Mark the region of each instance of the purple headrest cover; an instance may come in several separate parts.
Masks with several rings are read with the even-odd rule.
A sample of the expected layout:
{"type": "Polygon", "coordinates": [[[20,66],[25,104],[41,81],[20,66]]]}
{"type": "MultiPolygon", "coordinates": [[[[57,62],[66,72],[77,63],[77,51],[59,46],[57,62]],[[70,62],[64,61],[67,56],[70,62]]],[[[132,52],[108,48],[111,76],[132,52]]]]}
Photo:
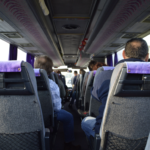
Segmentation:
{"type": "Polygon", "coordinates": [[[150,62],[126,62],[127,68],[127,73],[136,74],[150,74],[150,62]]]}
{"type": "Polygon", "coordinates": [[[103,66],[103,68],[105,71],[108,70],[114,70],[115,67],[105,66],[103,66]]]}
{"type": "Polygon", "coordinates": [[[40,69],[34,69],[34,72],[36,77],[41,76],[40,73],[40,69]]]}
{"type": "Polygon", "coordinates": [[[96,72],[96,70],[93,71],[93,76],[95,76],[96,72]]]}
{"type": "Polygon", "coordinates": [[[0,61],[0,72],[21,72],[21,65],[22,61],[0,61]]]}

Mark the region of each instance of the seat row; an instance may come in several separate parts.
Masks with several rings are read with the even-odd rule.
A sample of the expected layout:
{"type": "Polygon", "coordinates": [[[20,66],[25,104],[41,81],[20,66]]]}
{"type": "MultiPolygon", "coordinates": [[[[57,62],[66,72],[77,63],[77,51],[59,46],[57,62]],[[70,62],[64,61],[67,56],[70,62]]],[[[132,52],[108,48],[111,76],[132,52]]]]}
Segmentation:
{"type": "MultiPolygon", "coordinates": [[[[91,138],[91,145],[93,150],[109,150],[117,149],[122,150],[129,149],[144,150],[150,130],[150,96],[150,83],[149,81],[150,77],[150,73],[149,69],[150,63],[148,62],[127,62],[125,63],[121,63],[115,67],[109,67],[107,66],[99,68],[97,71],[88,72],[84,75],[83,84],[84,86],[85,78],[89,75],[86,87],[85,94],[83,95],[81,94],[79,100],[79,109],[85,111],[89,111],[89,116],[97,117],[99,114],[98,110],[101,105],[101,102],[98,96],[98,90],[101,86],[104,81],[110,80],[110,85],[109,92],[105,109],[103,116],[102,124],[100,129],[100,133],[93,138],[91,138]]],[[[83,86],[82,88],[81,92],[83,90],[83,86]]]]}
{"type": "MultiPolygon", "coordinates": [[[[50,133],[54,132],[54,130],[57,125],[56,119],[55,118],[54,113],[51,95],[51,91],[50,91],[48,78],[46,71],[42,69],[33,69],[29,63],[21,61],[7,61],[5,62],[0,62],[0,149],[11,150],[9,149],[21,150],[19,149],[32,150],[50,150],[52,146],[50,144],[50,133]]],[[[49,77],[55,81],[59,82],[57,74],[53,73],[49,77]]]]}

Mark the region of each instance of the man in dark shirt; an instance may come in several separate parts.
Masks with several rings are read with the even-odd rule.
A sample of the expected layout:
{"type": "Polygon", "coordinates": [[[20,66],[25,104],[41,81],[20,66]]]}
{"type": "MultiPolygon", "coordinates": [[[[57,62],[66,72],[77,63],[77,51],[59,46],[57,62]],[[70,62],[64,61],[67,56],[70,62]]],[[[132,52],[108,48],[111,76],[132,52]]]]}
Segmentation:
{"type": "MultiPolygon", "coordinates": [[[[92,117],[88,117],[84,118],[81,124],[83,130],[88,138],[89,140],[90,138],[90,136],[95,136],[95,134],[99,134],[100,130],[101,122],[102,124],[103,115],[106,103],[109,90],[109,88],[110,80],[105,80],[97,91],[97,95],[99,99],[98,99],[102,104],[99,109],[99,116],[96,118],[92,117]]],[[[149,56],[148,51],[148,46],[144,39],[139,38],[135,38],[130,40],[126,43],[125,49],[122,54],[124,59],[118,62],[118,64],[121,63],[129,61],[131,62],[139,61],[143,62],[144,61],[148,61],[149,56]]]]}
{"type": "Polygon", "coordinates": [[[77,82],[77,75],[78,75],[77,71],[74,71],[74,76],[73,83],[72,87],[73,85],[72,90],[72,98],[70,104],[69,102],[69,107],[72,108],[72,106],[76,97],[76,90],[74,90],[76,82],[77,82]]]}

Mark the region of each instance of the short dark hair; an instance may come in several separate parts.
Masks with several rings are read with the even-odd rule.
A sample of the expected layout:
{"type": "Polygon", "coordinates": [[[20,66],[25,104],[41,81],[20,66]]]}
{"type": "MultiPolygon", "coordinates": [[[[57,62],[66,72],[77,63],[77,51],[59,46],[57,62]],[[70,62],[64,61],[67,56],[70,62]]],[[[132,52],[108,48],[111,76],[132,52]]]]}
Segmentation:
{"type": "Polygon", "coordinates": [[[52,68],[53,64],[52,60],[50,60],[52,59],[47,56],[44,55],[36,57],[34,64],[34,68],[38,68],[46,70],[47,74],[50,75],[50,73],[54,70],[52,68]]]}
{"type": "Polygon", "coordinates": [[[93,60],[92,59],[89,63],[88,67],[91,72],[93,67],[94,66],[98,63],[97,62],[93,60]]]}
{"type": "Polygon", "coordinates": [[[57,75],[58,74],[61,74],[61,71],[60,70],[56,70],[57,75]]]}
{"type": "Polygon", "coordinates": [[[85,74],[85,73],[84,69],[80,69],[80,74],[85,74]]]}
{"type": "Polygon", "coordinates": [[[74,74],[77,74],[77,71],[74,71],[74,74]]]}
{"type": "Polygon", "coordinates": [[[146,41],[141,38],[134,38],[128,41],[127,42],[125,48],[125,55],[130,58],[135,58],[144,59],[148,53],[148,46],[146,42],[146,41]],[[134,42],[140,43],[140,47],[139,45],[136,46],[131,44],[134,42]]]}

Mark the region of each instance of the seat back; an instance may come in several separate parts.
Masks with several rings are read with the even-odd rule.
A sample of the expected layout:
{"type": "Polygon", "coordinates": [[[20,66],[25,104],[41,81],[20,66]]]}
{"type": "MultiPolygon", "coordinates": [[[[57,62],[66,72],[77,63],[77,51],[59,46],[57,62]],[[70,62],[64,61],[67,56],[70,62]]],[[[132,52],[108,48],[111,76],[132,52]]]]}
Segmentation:
{"type": "Polygon", "coordinates": [[[102,83],[106,80],[110,79],[113,71],[114,67],[103,66],[103,67],[98,68],[97,72],[96,72],[93,84],[92,94],[90,98],[89,114],[90,116],[97,117],[99,115],[99,111],[98,111],[101,104],[101,102],[98,97],[97,95],[97,91],[100,87],[102,83]]]}
{"type": "Polygon", "coordinates": [[[85,74],[80,74],[80,96],[81,98],[82,87],[85,74]]]}
{"type": "Polygon", "coordinates": [[[37,91],[37,86],[35,77],[34,72],[32,67],[29,63],[25,62],[17,61],[7,61],[5,62],[0,62],[0,118],[0,149],[13,149],[17,150],[22,149],[35,150],[33,149],[41,150],[39,149],[45,150],[45,145],[44,141],[45,131],[44,126],[43,117],[37,91]]]}
{"type": "Polygon", "coordinates": [[[78,102],[80,94],[80,75],[81,74],[77,75],[76,86],[75,84],[76,88],[76,105],[78,108],[78,102]]]}
{"type": "Polygon", "coordinates": [[[150,62],[127,62],[125,63],[121,63],[116,66],[113,72],[111,79],[109,92],[105,109],[102,123],[101,128],[101,150],[107,150],[111,148],[109,147],[114,147],[114,149],[131,149],[140,150],[144,149],[146,144],[147,138],[149,134],[150,128],[150,71],[150,62]]]}
{"type": "Polygon", "coordinates": [[[89,74],[89,72],[86,72],[84,76],[83,83],[82,84],[81,97],[84,97],[84,86],[87,78],[89,74]]]}
{"type": "Polygon", "coordinates": [[[47,128],[51,126],[54,126],[54,115],[53,104],[52,100],[49,80],[47,74],[45,70],[41,69],[34,69],[35,74],[37,83],[38,94],[40,101],[43,114],[44,122],[46,128],[47,126],[47,128]]]}
{"type": "Polygon", "coordinates": [[[96,69],[95,71],[91,71],[88,78],[87,82],[86,87],[84,98],[84,110],[87,111],[89,110],[89,106],[91,94],[91,90],[93,86],[93,83],[96,72],[96,69]]]}
{"type": "Polygon", "coordinates": [[[59,87],[59,83],[58,74],[54,72],[53,73],[55,81],[55,82],[59,87]]]}
{"type": "Polygon", "coordinates": [[[48,77],[56,83],[55,79],[54,74],[52,71],[48,77]]]}
{"type": "Polygon", "coordinates": [[[58,74],[54,72],[53,74],[54,74],[55,79],[56,83],[58,86],[60,90],[60,97],[63,98],[66,94],[64,85],[62,81],[58,78],[58,74]]]}

